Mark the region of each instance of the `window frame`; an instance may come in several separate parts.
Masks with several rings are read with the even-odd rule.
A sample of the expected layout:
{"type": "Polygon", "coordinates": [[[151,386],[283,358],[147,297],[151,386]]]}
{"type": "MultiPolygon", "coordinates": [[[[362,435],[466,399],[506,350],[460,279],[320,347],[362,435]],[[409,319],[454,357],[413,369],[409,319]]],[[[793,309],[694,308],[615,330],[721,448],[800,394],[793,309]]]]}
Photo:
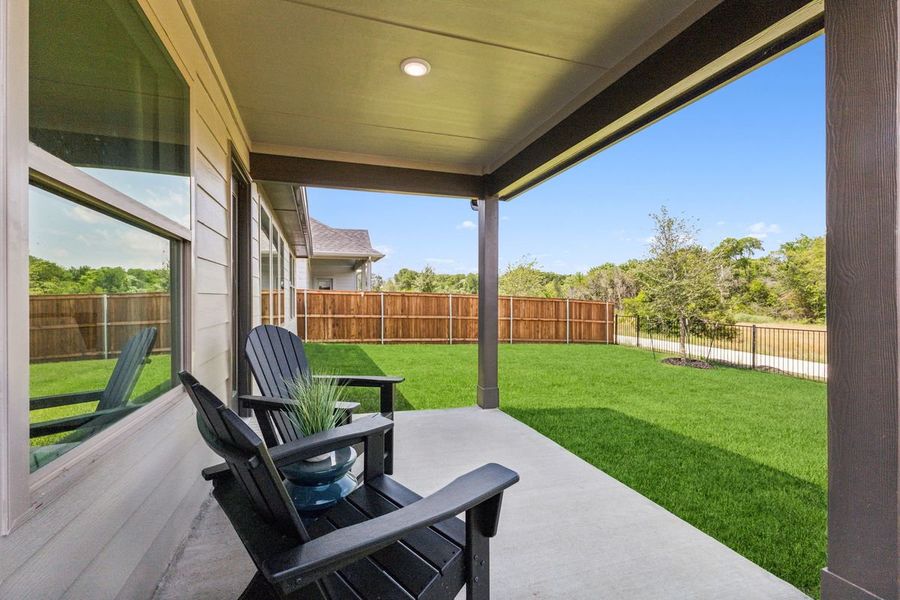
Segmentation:
{"type": "Polygon", "coordinates": [[[29,138],[29,2],[13,2],[0,9],[0,75],[6,79],[4,103],[0,103],[0,141],[6,151],[0,154],[0,229],[6,239],[0,243],[0,334],[0,369],[7,372],[6,382],[0,382],[0,457],[0,534],[5,536],[43,510],[53,500],[64,495],[76,483],[94,471],[93,464],[182,402],[185,394],[178,385],[35,472],[29,473],[29,408],[27,400],[29,387],[28,256],[29,185],[33,183],[170,240],[177,257],[177,270],[173,264],[179,292],[173,300],[180,322],[171,343],[180,347],[176,368],[187,368],[191,362],[191,334],[193,326],[193,232],[195,228],[196,102],[191,74],[165,35],[160,34],[160,24],[142,0],[135,3],[187,86],[188,99],[189,193],[189,227],[178,223],[33,144],[29,138]]]}

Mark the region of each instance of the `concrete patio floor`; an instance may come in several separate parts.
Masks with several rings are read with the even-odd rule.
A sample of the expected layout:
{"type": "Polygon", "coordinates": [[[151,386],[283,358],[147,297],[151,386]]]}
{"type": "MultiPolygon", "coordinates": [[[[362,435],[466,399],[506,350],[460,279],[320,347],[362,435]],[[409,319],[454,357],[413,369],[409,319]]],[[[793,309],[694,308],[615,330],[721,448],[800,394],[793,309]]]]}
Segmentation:
{"type": "MultiPolygon", "coordinates": [[[[507,492],[503,502],[499,534],[491,543],[492,597],[502,600],[526,598],[559,599],[803,599],[807,596],[505,413],[474,408],[397,412],[395,478],[425,496],[459,475],[486,462],[496,462],[518,471],[522,480],[507,492]]],[[[218,506],[210,500],[197,519],[183,550],[176,558],[154,596],[159,600],[236,598],[254,573],[253,565],[218,506]]]]}

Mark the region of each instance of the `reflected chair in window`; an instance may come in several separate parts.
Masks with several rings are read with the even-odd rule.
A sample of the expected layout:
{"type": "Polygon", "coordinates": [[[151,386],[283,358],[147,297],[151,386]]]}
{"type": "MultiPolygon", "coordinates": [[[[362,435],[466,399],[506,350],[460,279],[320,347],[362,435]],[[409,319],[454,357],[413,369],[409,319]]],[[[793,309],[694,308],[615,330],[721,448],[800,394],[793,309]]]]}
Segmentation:
{"type": "MultiPolygon", "coordinates": [[[[300,377],[307,377],[335,379],[340,386],[378,388],[380,397],[380,415],[393,421],[395,385],[404,381],[404,377],[379,375],[375,376],[341,375],[312,375],[302,341],[296,334],[284,328],[270,325],[261,325],[253,329],[248,335],[245,345],[245,354],[262,396],[241,396],[241,407],[253,409],[265,441],[270,448],[302,437],[289,415],[291,401],[289,391],[290,383],[300,377]]],[[[385,433],[385,473],[393,474],[393,428],[385,433]]],[[[358,403],[342,403],[338,408],[345,411],[343,423],[350,423],[352,411],[357,407],[358,403]]]]}
{"type": "Polygon", "coordinates": [[[157,338],[157,327],[147,327],[131,337],[124,346],[105,388],[99,390],[33,398],[30,401],[30,411],[98,402],[94,411],[30,424],[30,438],[36,438],[50,435],[70,433],[58,443],[32,448],[32,470],[67,451],[91,435],[140,407],[139,403],[128,403],[157,338]]]}

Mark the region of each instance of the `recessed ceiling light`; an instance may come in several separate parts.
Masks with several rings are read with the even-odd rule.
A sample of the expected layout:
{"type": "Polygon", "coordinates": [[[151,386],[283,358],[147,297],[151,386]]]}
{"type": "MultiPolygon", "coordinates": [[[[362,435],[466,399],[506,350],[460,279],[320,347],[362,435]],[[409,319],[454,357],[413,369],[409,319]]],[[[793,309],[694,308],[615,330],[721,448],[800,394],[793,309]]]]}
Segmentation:
{"type": "Polygon", "coordinates": [[[430,64],[425,59],[413,57],[409,57],[402,61],[400,65],[402,71],[406,74],[413,77],[421,77],[428,74],[431,68],[430,64]]]}

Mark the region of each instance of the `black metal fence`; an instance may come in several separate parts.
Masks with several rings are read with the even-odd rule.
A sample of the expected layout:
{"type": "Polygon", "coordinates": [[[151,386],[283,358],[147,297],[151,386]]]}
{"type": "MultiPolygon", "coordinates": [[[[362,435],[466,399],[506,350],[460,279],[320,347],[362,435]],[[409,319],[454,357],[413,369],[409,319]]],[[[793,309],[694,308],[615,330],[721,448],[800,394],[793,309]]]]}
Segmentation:
{"type": "MultiPolygon", "coordinates": [[[[791,327],[714,323],[701,321],[692,323],[685,335],[685,349],[690,357],[720,363],[789,375],[802,378],[823,381],[827,380],[827,332],[823,329],[806,329],[791,327]]],[[[670,354],[681,353],[681,338],[678,322],[623,315],[615,315],[615,336],[618,344],[630,345],[670,354]]]]}

